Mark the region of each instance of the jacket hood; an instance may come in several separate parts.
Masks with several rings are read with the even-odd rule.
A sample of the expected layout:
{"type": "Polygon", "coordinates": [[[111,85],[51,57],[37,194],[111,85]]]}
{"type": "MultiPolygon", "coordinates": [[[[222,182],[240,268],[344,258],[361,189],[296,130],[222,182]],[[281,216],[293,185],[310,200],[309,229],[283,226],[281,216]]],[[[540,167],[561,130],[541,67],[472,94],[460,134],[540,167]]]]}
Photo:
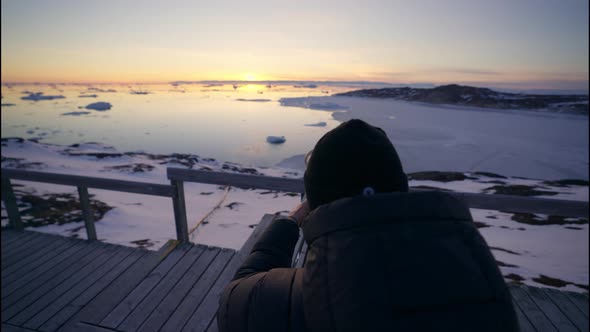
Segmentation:
{"type": "Polygon", "coordinates": [[[448,330],[459,330],[473,319],[473,325],[464,330],[481,330],[481,323],[487,321],[491,330],[510,330],[512,326],[503,324],[513,323],[514,315],[509,294],[490,250],[473,223],[469,210],[460,200],[441,192],[422,192],[418,193],[391,193],[342,199],[319,207],[311,213],[302,227],[305,239],[309,246],[303,277],[303,298],[305,318],[309,326],[318,331],[379,330],[448,330]]]}

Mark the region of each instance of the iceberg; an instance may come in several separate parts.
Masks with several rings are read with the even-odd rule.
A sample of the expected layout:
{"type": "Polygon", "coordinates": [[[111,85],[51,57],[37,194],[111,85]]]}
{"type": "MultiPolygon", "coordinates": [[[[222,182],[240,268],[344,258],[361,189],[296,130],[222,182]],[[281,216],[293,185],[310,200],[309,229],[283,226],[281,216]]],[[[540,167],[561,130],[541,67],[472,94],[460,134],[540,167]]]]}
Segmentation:
{"type": "Polygon", "coordinates": [[[271,144],[281,144],[285,142],[286,140],[287,139],[283,136],[268,136],[266,139],[267,142],[271,144]]]}
{"type": "Polygon", "coordinates": [[[98,111],[103,111],[110,110],[112,106],[110,103],[106,102],[97,102],[89,104],[84,108],[89,109],[90,109],[98,111]]]}

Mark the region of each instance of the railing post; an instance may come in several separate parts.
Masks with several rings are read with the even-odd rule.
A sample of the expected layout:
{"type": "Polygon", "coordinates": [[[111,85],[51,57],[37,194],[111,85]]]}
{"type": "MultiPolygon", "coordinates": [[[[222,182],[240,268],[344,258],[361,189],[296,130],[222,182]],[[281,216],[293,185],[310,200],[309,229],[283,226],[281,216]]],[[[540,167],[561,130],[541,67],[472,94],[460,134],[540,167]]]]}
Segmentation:
{"type": "Polygon", "coordinates": [[[171,183],[174,192],[173,199],[173,205],[175,220],[177,239],[181,242],[189,242],[186,209],[185,202],[183,181],[172,179],[171,183]]]}
{"type": "Polygon", "coordinates": [[[1,180],[1,187],[2,199],[4,202],[10,224],[14,229],[21,230],[24,228],[20,215],[15,195],[10,181],[8,178],[2,177],[1,180]]]}
{"type": "Polygon", "coordinates": [[[81,207],[85,225],[88,240],[93,241],[97,240],[96,230],[95,228],[94,219],[90,203],[88,191],[87,187],[78,186],[79,199],[81,207]]]}

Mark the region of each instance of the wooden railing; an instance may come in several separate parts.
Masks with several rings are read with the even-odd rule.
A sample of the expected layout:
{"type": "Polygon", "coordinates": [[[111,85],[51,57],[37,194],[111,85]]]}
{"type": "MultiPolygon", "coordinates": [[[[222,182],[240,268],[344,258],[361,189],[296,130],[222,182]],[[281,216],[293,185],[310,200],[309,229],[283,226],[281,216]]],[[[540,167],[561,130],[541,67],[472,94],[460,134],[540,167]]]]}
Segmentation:
{"type": "MultiPolygon", "coordinates": [[[[172,198],[177,238],[180,242],[188,242],[188,233],[186,209],[184,194],[184,182],[194,182],[221,185],[227,185],[240,188],[252,188],[286,192],[304,193],[303,180],[262,176],[171,168],[167,168],[167,176],[171,183],[169,185],[61,174],[3,168],[1,173],[2,183],[2,196],[11,226],[17,229],[23,229],[20,214],[10,180],[18,180],[49,183],[74,186],[78,188],[81,207],[89,240],[96,240],[96,232],[88,194],[88,188],[100,189],[167,197],[172,198]]],[[[485,209],[512,212],[524,212],[563,216],[588,218],[589,212],[589,206],[588,202],[554,199],[523,197],[519,196],[448,192],[450,194],[462,200],[471,208],[485,209]]]]}
{"type": "MultiPolygon", "coordinates": [[[[167,185],[121,180],[92,177],[62,174],[13,169],[2,168],[1,174],[2,188],[2,199],[4,203],[11,226],[16,229],[22,229],[23,226],[15,195],[12,187],[11,180],[18,180],[47,183],[77,187],[80,201],[80,204],[87,234],[88,240],[96,240],[97,238],[94,222],[89,199],[88,188],[100,189],[140,194],[168,197],[172,198],[174,206],[179,205],[178,201],[179,197],[174,194],[178,191],[171,185],[167,185]]],[[[177,236],[179,240],[184,240],[179,235],[177,231],[177,236]]]]}

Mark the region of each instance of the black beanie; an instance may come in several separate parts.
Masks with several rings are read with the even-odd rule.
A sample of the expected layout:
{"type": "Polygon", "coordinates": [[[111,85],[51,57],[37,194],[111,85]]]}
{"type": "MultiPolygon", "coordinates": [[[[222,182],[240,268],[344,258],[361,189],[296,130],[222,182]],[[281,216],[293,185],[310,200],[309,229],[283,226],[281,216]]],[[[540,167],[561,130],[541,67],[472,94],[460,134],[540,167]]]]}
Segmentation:
{"type": "Polygon", "coordinates": [[[375,193],[396,192],[408,192],[408,182],[397,153],[384,131],[380,128],[372,126],[361,120],[353,119],[343,123],[327,133],[317,142],[309,159],[304,176],[304,181],[306,196],[311,209],[341,198],[360,195],[368,187],[372,188],[375,193]]]}

